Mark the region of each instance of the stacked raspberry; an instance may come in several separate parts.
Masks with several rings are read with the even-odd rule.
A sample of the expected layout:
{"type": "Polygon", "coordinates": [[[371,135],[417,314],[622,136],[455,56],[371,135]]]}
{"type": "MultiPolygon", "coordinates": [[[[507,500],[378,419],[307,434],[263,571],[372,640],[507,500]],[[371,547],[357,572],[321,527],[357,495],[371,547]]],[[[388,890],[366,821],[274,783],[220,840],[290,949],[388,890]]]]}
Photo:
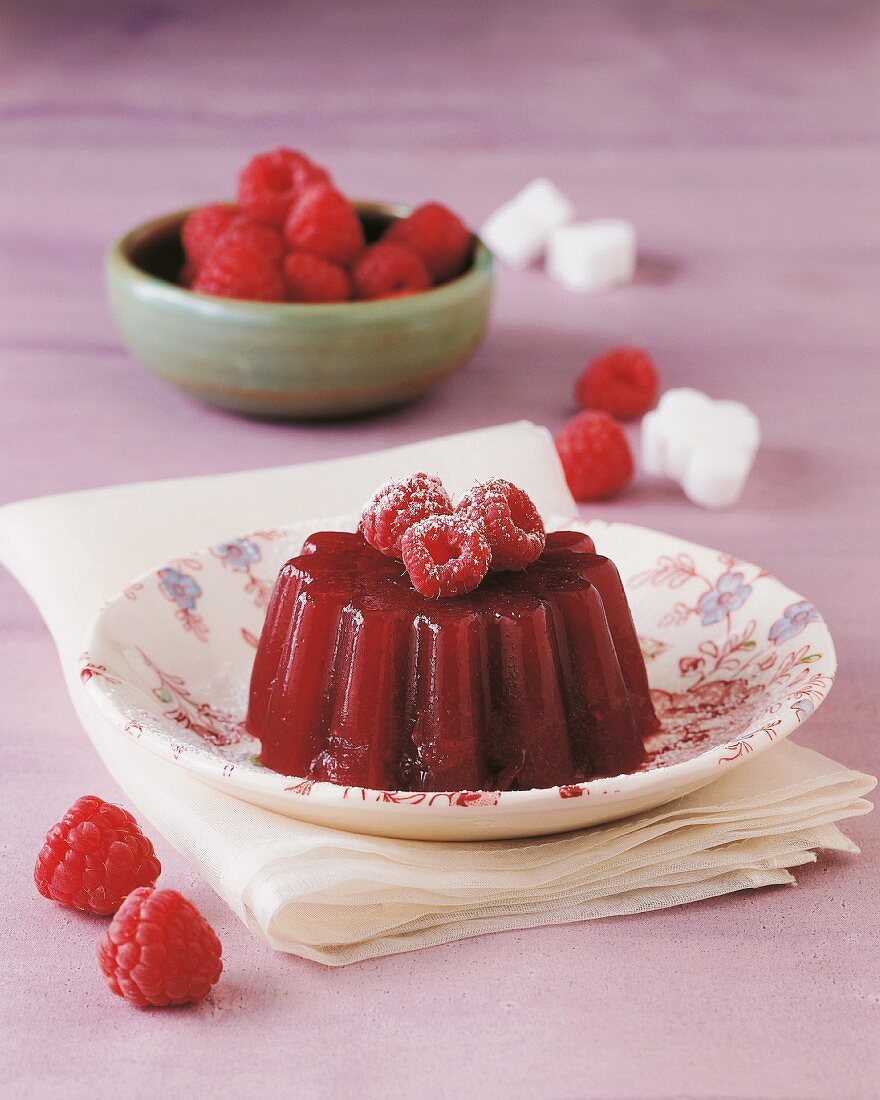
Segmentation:
{"type": "Polygon", "coordinates": [[[239,177],[237,204],[213,204],[194,211],[185,221],[181,234],[185,263],[180,275],[181,283],[192,290],[216,296],[273,302],[328,303],[359,299],[378,299],[418,293],[454,278],[467,267],[473,246],[470,231],[454,213],[438,203],[425,203],[406,218],[393,222],[380,241],[368,244],[358,214],[344,194],[335,187],[327,171],[293,149],[281,148],[252,158],[239,177]]]}
{"type": "Polygon", "coordinates": [[[627,486],[633,477],[635,468],[632,453],[620,420],[636,420],[653,408],[658,394],[658,376],[650,355],[641,348],[621,345],[591,360],[575,383],[575,400],[584,409],[565,424],[556,437],[557,450],[572,494],[578,501],[590,501],[611,497],[627,486]]]}
{"type": "Polygon", "coordinates": [[[393,480],[381,486],[362,512],[361,530],[367,543],[387,556],[401,559],[416,590],[429,599],[462,595],[476,589],[489,571],[523,570],[542,553],[545,541],[544,526],[534,504],[525,492],[506,480],[494,479],[469,489],[456,508],[439,478],[425,473],[416,473],[406,478],[393,480]]]}

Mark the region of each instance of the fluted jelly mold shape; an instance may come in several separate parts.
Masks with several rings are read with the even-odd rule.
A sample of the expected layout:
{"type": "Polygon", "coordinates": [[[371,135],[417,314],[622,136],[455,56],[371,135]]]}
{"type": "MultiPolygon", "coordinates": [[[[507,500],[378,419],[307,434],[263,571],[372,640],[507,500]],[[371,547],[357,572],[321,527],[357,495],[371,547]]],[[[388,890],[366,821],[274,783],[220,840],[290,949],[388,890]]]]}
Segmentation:
{"type": "Polygon", "coordinates": [[[252,673],[247,728],[262,741],[261,762],[284,774],[382,790],[496,790],[547,787],[636,770],[645,758],[644,738],[657,727],[640,646],[620,578],[611,560],[596,553],[592,539],[578,532],[551,532],[542,556],[523,572],[491,574],[474,593],[432,602],[415,591],[400,563],[369,547],[358,533],[318,532],[305,541],[301,554],[283,566],[271,598],[252,673]]]}

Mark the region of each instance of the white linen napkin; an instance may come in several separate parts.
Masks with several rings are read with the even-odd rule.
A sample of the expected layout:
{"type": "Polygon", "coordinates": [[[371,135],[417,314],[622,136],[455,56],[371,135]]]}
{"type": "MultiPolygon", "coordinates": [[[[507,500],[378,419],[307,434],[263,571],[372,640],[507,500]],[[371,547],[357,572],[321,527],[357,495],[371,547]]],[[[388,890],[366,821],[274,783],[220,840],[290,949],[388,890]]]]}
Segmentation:
{"type": "Polygon", "coordinates": [[[579,833],[520,841],[461,844],[400,841],[363,836],[301,823],[247,804],[208,785],[117,733],[85,699],[77,671],[85,626],[96,608],[137,574],[164,560],[246,530],[355,510],[382,480],[418,467],[438,472],[454,492],[491,476],[504,476],[526,488],[552,528],[568,522],[576,515],[548,432],[525,422],[337,461],[219,476],[137,484],[21,502],[0,509],[0,557],[31,595],[53,634],[73,703],[90,738],[117,782],[154,826],[197,867],[248,927],[273,947],[335,966],[493,931],[553,924],[666,907],[742,889],[794,882],[790,869],[815,859],[815,849],[858,851],[834,823],[872,808],[864,798],[876,781],[787,741],[701,790],[660,809],[579,833]]]}

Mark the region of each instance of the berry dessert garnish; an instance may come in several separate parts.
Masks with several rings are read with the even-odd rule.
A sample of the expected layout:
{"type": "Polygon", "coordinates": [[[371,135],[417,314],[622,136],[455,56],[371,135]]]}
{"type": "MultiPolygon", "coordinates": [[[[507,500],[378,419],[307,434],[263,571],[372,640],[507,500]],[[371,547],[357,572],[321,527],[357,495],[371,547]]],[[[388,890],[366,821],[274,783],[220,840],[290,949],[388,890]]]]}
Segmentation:
{"type": "Polygon", "coordinates": [[[650,356],[644,349],[628,346],[621,346],[604,353],[591,361],[577,380],[575,391],[576,400],[583,408],[603,411],[621,420],[638,419],[653,408],[657,398],[659,383],[656,369],[650,356]]]}
{"type": "Polygon", "coordinates": [[[141,1007],[179,1005],[203,999],[218,980],[222,971],[221,944],[214,931],[193,903],[174,890],[145,887],[134,890],[128,897],[99,941],[97,950],[100,966],[110,990],[130,1003],[141,1007]]]}
{"type": "Polygon", "coordinates": [[[471,489],[453,514],[449,497],[438,478],[420,473],[384,485],[364,510],[360,532],[315,532],[278,574],[252,670],[246,727],[262,743],[261,763],[285,775],[377,790],[428,791],[501,790],[564,785],[635,770],[645,759],[644,738],[658,728],[639,642],[617,570],[584,533],[567,531],[547,533],[528,495],[511,483],[497,478],[471,489]]]}
{"type": "Polygon", "coordinates": [[[385,236],[384,240],[407,246],[420,256],[434,280],[444,282],[461,273],[467,264],[472,249],[472,235],[459,217],[446,207],[436,202],[431,202],[418,207],[407,217],[392,224],[385,236]]]}
{"type": "Polygon", "coordinates": [[[422,259],[411,249],[401,244],[383,240],[369,247],[358,257],[352,268],[352,278],[356,296],[361,299],[375,299],[414,293],[428,289],[432,286],[432,279],[422,259]]]}
{"type": "Polygon", "coordinates": [[[153,886],[162,870],[150,841],[141,831],[133,816],[120,806],[106,802],[95,796],[83,796],[74,803],[61,820],[48,833],[35,865],[34,879],[40,894],[62,905],[97,915],[108,915],[115,912],[129,893],[138,887],[153,886]]]}
{"type": "Polygon", "coordinates": [[[382,485],[363,509],[361,520],[361,526],[364,538],[368,544],[386,555],[400,559],[402,555],[401,540],[407,529],[419,521],[435,515],[450,515],[453,510],[452,502],[440,479],[435,476],[420,471],[405,478],[394,479],[382,485]]]}
{"type": "Polygon", "coordinates": [[[316,304],[400,297],[426,291],[463,273],[473,253],[473,236],[458,216],[438,203],[423,204],[407,217],[392,220],[379,241],[375,217],[364,222],[345,194],[335,187],[327,171],[300,152],[283,147],[254,157],[240,173],[236,203],[211,204],[191,212],[180,230],[185,261],[178,274],[178,284],[199,293],[246,300],[316,304]]]}
{"type": "Polygon", "coordinates": [[[524,569],[541,555],[545,544],[545,532],[542,520],[533,502],[523,490],[503,479],[494,479],[473,487],[463,496],[455,513],[479,527],[490,546],[491,554],[491,570],[496,571],[524,569]]]}
{"type": "Polygon", "coordinates": [[[491,549],[484,535],[477,526],[460,517],[445,515],[433,515],[407,528],[401,540],[402,558],[413,587],[422,595],[432,599],[462,595],[474,591],[488,572],[491,559],[491,549]]]}
{"type": "Polygon", "coordinates": [[[578,501],[591,501],[611,497],[628,485],[634,474],[634,462],[628,441],[620,424],[605,412],[587,410],[578,414],[566,423],[556,436],[556,447],[572,494],[578,501]]]}

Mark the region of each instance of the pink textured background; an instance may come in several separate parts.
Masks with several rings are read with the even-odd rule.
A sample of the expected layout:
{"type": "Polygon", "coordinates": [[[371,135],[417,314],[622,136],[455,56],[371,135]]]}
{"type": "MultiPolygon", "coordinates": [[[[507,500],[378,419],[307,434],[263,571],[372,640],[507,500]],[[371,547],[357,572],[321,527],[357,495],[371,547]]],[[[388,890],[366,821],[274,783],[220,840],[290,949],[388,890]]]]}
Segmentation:
{"type": "MultiPolygon", "coordinates": [[[[591,351],[627,339],[652,348],[667,385],[690,384],[752,403],[764,423],[766,442],[742,506],[726,515],[703,513],[668,488],[641,483],[604,513],[669,530],[762,563],[823,608],[838,644],[842,673],[828,703],[797,739],[868,771],[880,772],[877,732],[878,336],[880,22],[876,3],[508,3],[214,4],[130,3],[7,4],[0,33],[0,373],[0,501],[135,479],[224,471],[346,454],[526,416],[556,428],[568,413],[571,377],[591,351]],[[576,200],[581,214],[630,216],[640,228],[644,259],[634,287],[593,299],[569,295],[537,272],[501,273],[492,332],[472,365],[433,396],[406,410],[356,423],[304,427],[247,422],[200,407],[156,380],[123,352],[102,298],[101,254],[117,232],[151,214],[223,194],[247,153],[282,142],[306,147],[354,194],[406,200],[444,199],[475,223],[532,176],[546,173],[576,200]]],[[[191,895],[222,934],[227,970],[210,1003],[188,1011],[140,1013],[109,997],[95,972],[94,942],[104,924],[39,901],[29,875],[41,834],[81,792],[119,797],[74,720],[46,631],[24,594],[0,575],[2,706],[0,1077],[7,1097],[145,1097],[163,1093],[262,1096],[645,1098],[858,1098],[878,1095],[880,816],[852,824],[862,857],[827,859],[799,874],[799,888],[745,894],[654,915],[498,936],[335,971],[272,953],[251,938],[179,856],[161,842],[165,883],[191,895]]]]}

